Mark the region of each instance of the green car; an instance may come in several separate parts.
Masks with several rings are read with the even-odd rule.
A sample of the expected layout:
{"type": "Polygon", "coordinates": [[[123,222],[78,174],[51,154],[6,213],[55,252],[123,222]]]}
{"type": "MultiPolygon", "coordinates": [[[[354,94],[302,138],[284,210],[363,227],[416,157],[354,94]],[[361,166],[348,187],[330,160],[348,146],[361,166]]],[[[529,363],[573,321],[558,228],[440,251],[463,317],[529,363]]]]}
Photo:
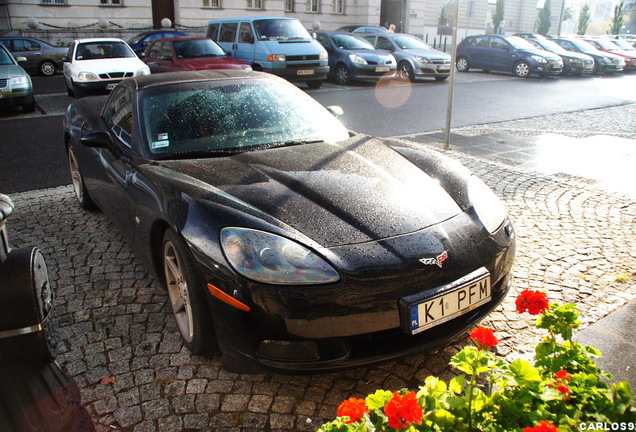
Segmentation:
{"type": "MultiPolygon", "coordinates": [[[[0,43],[0,108],[22,106],[25,112],[33,112],[35,109],[35,104],[34,93],[31,78],[4,46],[0,43]]],[[[27,61],[22,57],[18,57],[17,61],[27,61]]]]}

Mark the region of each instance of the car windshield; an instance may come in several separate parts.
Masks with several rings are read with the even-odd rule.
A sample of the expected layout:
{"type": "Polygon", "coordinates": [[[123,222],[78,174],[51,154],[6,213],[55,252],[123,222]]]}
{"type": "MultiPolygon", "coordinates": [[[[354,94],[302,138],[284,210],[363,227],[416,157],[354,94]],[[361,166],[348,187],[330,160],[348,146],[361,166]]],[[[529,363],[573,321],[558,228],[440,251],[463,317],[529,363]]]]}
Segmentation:
{"type": "Polygon", "coordinates": [[[192,83],[158,87],[147,89],[141,97],[140,117],[143,121],[146,144],[150,152],[159,158],[208,157],[218,154],[222,155],[257,149],[319,141],[339,142],[349,137],[347,129],[328,111],[312,98],[292,84],[269,79],[256,79],[252,80],[192,83]]]}
{"type": "Polygon", "coordinates": [[[574,39],[569,41],[579,49],[579,50],[584,51],[592,51],[590,52],[598,51],[593,45],[585,41],[577,39],[574,39]]]}
{"type": "Polygon", "coordinates": [[[366,40],[361,37],[354,35],[336,34],[338,35],[333,35],[333,40],[336,46],[341,49],[350,50],[375,50],[374,46],[366,40]]]}
{"type": "Polygon", "coordinates": [[[0,49],[0,65],[13,65],[14,63],[12,58],[4,49],[0,49]]]}
{"type": "Polygon", "coordinates": [[[254,26],[258,39],[263,40],[282,40],[305,39],[310,40],[311,37],[300,21],[293,19],[265,19],[254,21],[254,26]]]}
{"type": "Polygon", "coordinates": [[[621,48],[612,41],[604,39],[600,39],[595,39],[595,43],[596,42],[604,49],[610,51],[619,51],[620,49],[621,48]]]}
{"type": "Polygon", "coordinates": [[[401,49],[431,49],[431,47],[419,39],[412,36],[401,35],[399,36],[394,36],[393,39],[396,43],[401,49]]]}
{"type": "Polygon", "coordinates": [[[635,51],[636,49],[635,47],[628,42],[624,40],[618,39],[611,41],[614,43],[621,49],[625,51],[635,51]]]}
{"type": "Polygon", "coordinates": [[[100,59],[123,58],[136,57],[136,54],[130,49],[128,45],[123,42],[113,41],[99,41],[97,42],[92,42],[82,43],[78,45],[75,55],[75,60],[91,60],[100,59]]]}
{"type": "Polygon", "coordinates": [[[216,43],[209,39],[195,39],[193,40],[175,40],[173,44],[175,52],[178,58],[196,58],[201,57],[222,56],[226,55],[225,51],[216,44],[216,43]]]}
{"type": "Polygon", "coordinates": [[[561,54],[569,54],[569,52],[555,42],[548,40],[541,40],[536,42],[543,48],[554,53],[561,54]]]}
{"type": "Polygon", "coordinates": [[[504,39],[509,42],[515,49],[528,50],[538,50],[536,49],[538,48],[528,41],[522,38],[516,36],[512,36],[504,39]]]}

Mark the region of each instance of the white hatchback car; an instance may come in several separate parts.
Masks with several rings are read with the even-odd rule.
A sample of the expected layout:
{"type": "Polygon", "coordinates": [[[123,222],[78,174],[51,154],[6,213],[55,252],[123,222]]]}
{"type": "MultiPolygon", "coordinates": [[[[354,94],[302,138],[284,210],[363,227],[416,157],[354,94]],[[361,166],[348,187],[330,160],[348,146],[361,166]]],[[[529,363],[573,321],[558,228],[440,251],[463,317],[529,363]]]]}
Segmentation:
{"type": "Polygon", "coordinates": [[[110,91],[124,78],[151,74],[148,66],[141,61],[125,41],[115,38],[88,38],[75,40],[70,44],[67,55],[64,59],[64,66],[63,71],[69,96],[80,97],[89,93],[102,93],[110,91]]]}

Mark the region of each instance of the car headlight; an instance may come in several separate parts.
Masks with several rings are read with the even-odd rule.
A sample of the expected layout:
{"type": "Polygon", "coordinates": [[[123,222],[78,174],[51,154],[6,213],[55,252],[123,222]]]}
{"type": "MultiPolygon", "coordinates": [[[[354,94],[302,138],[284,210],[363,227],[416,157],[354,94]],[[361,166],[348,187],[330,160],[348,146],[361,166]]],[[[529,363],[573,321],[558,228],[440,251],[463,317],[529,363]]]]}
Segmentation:
{"type": "Polygon", "coordinates": [[[431,62],[431,60],[425,57],[417,56],[415,57],[418,62],[425,64],[430,64],[431,62]]]}
{"type": "Polygon", "coordinates": [[[78,75],[78,79],[81,81],[98,81],[99,79],[97,75],[91,72],[80,72],[78,75]]]}
{"type": "Polygon", "coordinates": [[[582,61],[578,59],[572,59],[571,58],[570,63],[578,65],[581,65],[582,63],[582,61]]]}
{"type": "Polygon", "coordinates": [[[319,60],[327,60],[328,58],[328,54],[325,50],[325,52],[321,52],[319,55],[319,60]]]}
{"type": "Polygon", "coordinates": [[[310,285],[332,283],[340,280],[340,276],[336,270],[322,258],[304,246],[286,238],[271,233],[245,228],[232,228],[221,229],[221,243],[224,254],[232,267],[240,274],[254,281],[271,284],[286,285],[310,285]]]}
{"type": "Polygon", "coordinates": [[[600,60],[600,63],[607,64],[612,64],[612,60],[610,58],[606,57],[602,57],[600,60]]]}
{"type": "Polygon", "coordinates": [[[285,62],[286,60],[286,55],[282,54],[271,54],[269,55],[268,56],[268,62],[285,62]]]}
{"type": "Polygon", "coordinates": [[[358,55],[356,54],[350,54],[349,57],[350,61],[357,64],[361,64],[366,65],[367,63],[367,61],[358,55]]]}
{"type": "Polygon", "coordinates": [[[29,81],[27,77],[23,76],[15,76],[17,77],[12,77],[10,80],[12,87],[17,87],[15,88],[22,87],[29,87],[29,81]]]}
{"type": "Polygon", "coordinates": [[[548,61],[543,57],[536,55],[532,55],[534,56],[531,56],[536,62],[544,64],[548,63],[548,61]]]}
{"type": "Polygon", "coordinates": [[[135,76],[150,75],[151,73],[148,67],[144,67],[136,71],[134,75],[135,76]]]}
{"type": "Polygon", "coordinates": [[[507,211],[500,199],[495,194],[482,180],[473,175],[470,177],[468,185],[468,195],[471,203],[483,225],[490,233],[494,233],[503,223],[507,216],[507,211]]]}

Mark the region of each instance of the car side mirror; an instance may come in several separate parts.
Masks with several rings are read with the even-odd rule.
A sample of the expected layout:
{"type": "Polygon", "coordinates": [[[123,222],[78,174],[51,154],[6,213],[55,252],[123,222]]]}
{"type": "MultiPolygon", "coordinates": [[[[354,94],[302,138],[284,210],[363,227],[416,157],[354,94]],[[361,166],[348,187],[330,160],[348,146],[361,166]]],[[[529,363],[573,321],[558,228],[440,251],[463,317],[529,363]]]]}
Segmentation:
{"type": "Polygon", "coordinates": [[[19,56],[15,58],[18,63],[25,62],[27,61],[27,58],[22,56],[19,56]]]}
{"type": "Polygon", "coordinates": [[[88,147],[95,148],[103,148],[112,151],[116,156],[120,156],[121,152],[114,142],[111,135],[105,131],[91,131],[83,134],[80,139],[81,144],[88,147]]]}
{"type": "Polygon", "coordinates": [[[63,62],[70,62],[70,58],[68,56],[64,56],[62,59],[63,62]]]}
{"type": "Polygon", "coordinates": [[[329,106],[326,108],[333,116],[337,118],[341,117],[344,113],[344,111],[341,107],[336,105],[331,105],[333,106],[329,106]]]}

